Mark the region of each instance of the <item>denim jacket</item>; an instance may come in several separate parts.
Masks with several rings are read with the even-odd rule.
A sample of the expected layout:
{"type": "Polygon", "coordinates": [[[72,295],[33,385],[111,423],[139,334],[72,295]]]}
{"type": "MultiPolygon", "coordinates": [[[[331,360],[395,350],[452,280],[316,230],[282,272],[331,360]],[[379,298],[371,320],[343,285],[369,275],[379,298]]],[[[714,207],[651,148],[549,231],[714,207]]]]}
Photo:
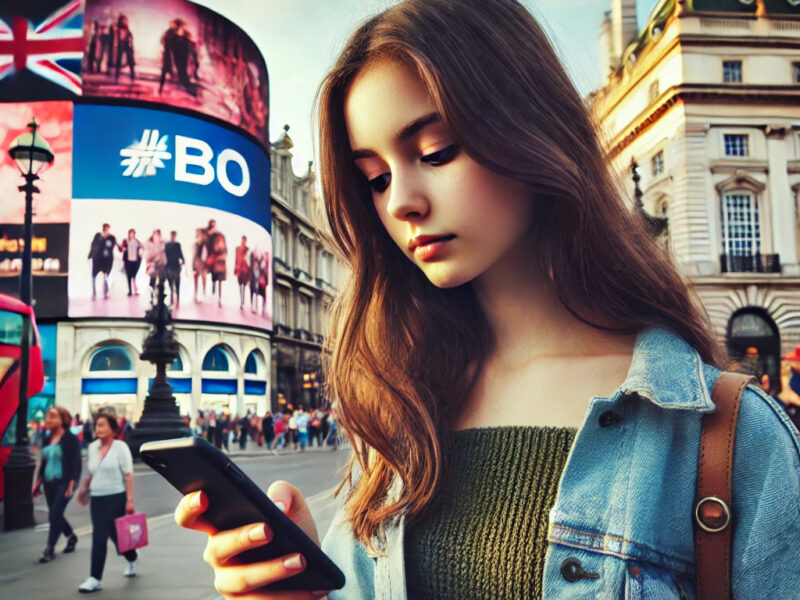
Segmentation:
{"type": "MultiPolygon", "coordinates": [[[[544,574],[544,599],[696,600],[693,513],[702,416],[714,410],[710,391],[720,371],[705,364],[685,341],[664,329],[647,329],[637,337],[628,377],[610,398],[592,397],[561,477],[556,502],[549,516],[549,532],[544,574]]],[[[734,600],[800,600],[800,435],[778,404],[752,384],[743,394],[735,440],[732,512],[734,516],[732,570],[734,600]]],[[[387,523],[377,541],[379,556],[369,555],[363,545],[355,541],[341,507],[323,543],[323,549],[347,575],[346,587],[329,595],[330,600],[402,600],[407,598],[404,565],[404,518],[387,523]]]]}

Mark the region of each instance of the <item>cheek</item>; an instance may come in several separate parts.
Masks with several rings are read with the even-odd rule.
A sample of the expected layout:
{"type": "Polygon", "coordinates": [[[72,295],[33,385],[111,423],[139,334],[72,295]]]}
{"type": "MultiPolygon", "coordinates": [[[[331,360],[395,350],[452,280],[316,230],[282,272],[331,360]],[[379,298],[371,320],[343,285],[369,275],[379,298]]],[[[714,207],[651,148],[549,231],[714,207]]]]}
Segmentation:
{"type": "Polygon", "coordinates": [[[406,236],[406,225],[389,215],[387,211],[376,204],[375,208],[381,225],[393,241],[402,251],[406,251],[406,245],[407,241],[406,236]]]}

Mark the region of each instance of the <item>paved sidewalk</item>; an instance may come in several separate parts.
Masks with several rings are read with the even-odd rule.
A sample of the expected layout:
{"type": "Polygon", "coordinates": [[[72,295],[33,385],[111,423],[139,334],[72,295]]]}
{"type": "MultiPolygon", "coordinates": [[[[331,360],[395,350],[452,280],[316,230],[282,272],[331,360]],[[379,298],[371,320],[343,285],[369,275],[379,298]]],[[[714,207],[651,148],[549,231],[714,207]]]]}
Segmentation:
{"type": "MultiPolygon", "coordinates": [[[[149,545],[141,550],[141,565],[137,577],[126,578],[121,574],[126,564],[109,543],[102,590],[93,597],[119,600],[215,600],[220,598],[213,588],[213,571],[201,560],[206,538],[203,534],[177,527],[171,513],[148,515],[149,545]]],[[[76,552],[63,555],[64,537],[58,542],[56,560],[46,564],[37,563],[46,537],[47,515],[43,499],[38,498],[35,504],[37,527],[0,533],[0,599],[58,600],[62,598],[84,596],[76,588],[89,574],[91,543],[91,527],[88,523],[88,509],[73,507],[83,518],[71,518],[79,538],[76,552]]],[[[333,487],[306,498],[322,536],[327,529],[335,513],[336,502],[332,497],[333,487]]],[[[240,453],[237,448],[229,454],[236,460],[247,457],[267,457],[280,463],[294,455],[293,451],[283,451],[280,458],[273,457],[272,453],[256,447],[240,453]]],[[[136,462],[134,468],[136,481],[157,477],[144,463],[136,462]]],[[[330,449],[307,449],[306,454],[324,453],[330,449]]],[[[171,496],[167,503],[171,509],[174,500],[171,496]]],[[[4,503],[0,502],[0,520],[4,503]]]]}

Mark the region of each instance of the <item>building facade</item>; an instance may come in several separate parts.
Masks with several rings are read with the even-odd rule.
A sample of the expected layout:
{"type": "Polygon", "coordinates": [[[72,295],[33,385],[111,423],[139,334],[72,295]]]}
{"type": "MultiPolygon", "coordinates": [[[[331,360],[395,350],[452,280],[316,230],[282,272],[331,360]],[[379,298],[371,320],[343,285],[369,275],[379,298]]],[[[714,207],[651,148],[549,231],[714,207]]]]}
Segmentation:
{"type": "Polygon", "coordinates": [[[757,348],[761,368],[776,377],[780,366],[780,355],[800,344],[800,40],[800,2],[793,0],[661,0],[653,9],[641,30],[636,30],[635,0],[615,0],[600,29],[601,65],[607,75],[606,84],[589,98],[603,130],[610,156],[621,181],[630,186],[630,164],[638,162],[644,208],[652,215],[667,218],[667,245],[682,273],[690,279],[720,338],[725,340],[734,360],[744,357],[748,348],[757,348]]]}
{"type": "Polygon", "coordinates": [[[271,202],[274,250],[275,297],[274,302],[271,378],[275,383],[272,389],[272,409],[280,409],[288,405],[310,407],[316,407],[324,404],[321,357],[330,308],[342,270],[341,264],[324,245],[319,230],[324,221],[321,200],[315,189],[315,180],[311,162],[305,175],[299,176],[293,172],[291,161],[292,143],[286,125],[282,138],[272,144],[271,202]]]}

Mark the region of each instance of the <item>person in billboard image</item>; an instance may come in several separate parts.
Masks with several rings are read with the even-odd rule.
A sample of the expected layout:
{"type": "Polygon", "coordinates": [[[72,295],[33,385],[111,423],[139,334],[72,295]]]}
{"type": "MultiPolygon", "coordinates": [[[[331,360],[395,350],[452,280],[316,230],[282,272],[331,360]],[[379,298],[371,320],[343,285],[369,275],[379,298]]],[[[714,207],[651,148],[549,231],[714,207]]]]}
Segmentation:
{"type": "Polygon", "coordinates": [[[121,243],[121,249],[123,256],[124,269],[126,274],[128,289],[128,296],[139,294],[136,284],[136,277],[141,266],[143,251],[143,245],[136,237],[135,229],[128,230],[128,237],[121,243]]]}
{"type": "MultiPolygon", "coordinates": [[[[251,267],[248,258],[249,249],[247,245],[247,240],[246,236],[242,236],[241,244],[236,249],[234,272],[239,286],[240,300],[240,309],[244,311],[245,299],[245,292],[250,283],[251,267]]],[[[252,306],[252,297],[251,304],[252,306]]]]}
{"type": "MultiPolygon", "coordinates": [[[[326,392],[354,451],[337,497],[341,504],[321,547],[346,574],[345,588],[326,594],[328,599],[406,598],[491,599],[643,598],[703,600],[712,596],[697,592],[694,518],[703,416],[715,412],[713,388],[726,359],[707,316],[668,255],[621,193],[591,114],[569,78],[543,28],[517,0],[403,0],[358,26],[322,83],[318,97],[320,180],[332,239],[352,275],[334,304],[326,359],[326,392]]],[[[774,400],[752,383],[743,388],[729,475],[733,483],[730,567],[733,600],[797,598],[800,587],[800,440],[774,400]]],[[[204,556],[215,572],[216,591],[228,598],[324,598],[325,592],[270,592],[259,589],[303,570],[285,556],[259,563],[240,562],[237,555],[272,538],[264,522],[230,531],[216,531],[202,518],[210,499],[201,490],[185,496],[175,511],[178,524],[208,533],[204,556]]],[[[299,490],[286,482],[273,482],[267,493],[311,537],[318,540],[313,515],[299,490]]]]}
{"type": "Polygon", "coordinates": [[[259,312],[259,301],[260,303],[260,314],[266,317],[266,291],[269,281],[269,253],[265,251],[262,253],[256,246],[251,253],[250,258],[250,307],[253,314],[259,312]]]}
{"type": "Polygon", "coordinates": [[[91,28],[89,35],[89,40],[87,44],[86,55],[85,54],[88,73],[92,73],[99,70],[99,63],[102,45],[101,41],[102,29],[98,21],[92,21],[91,28]]]}
{"type": "Polygon", "coordinates": [[[206,262],[208,251],[208,236],[206,228],[197,228],[196,233],[195,242],[193,246],[193,263],[194,301],[199,303],[198,292],[198,280],[202,285],[202,291],[204,297],[206,294],[206,283],[208,270],[206,266],[206,262]]]}
{"type": "Polygon", "coordinates": [[[155,229],[145,244],[145,250],[146,272],[149,278],[149,284],[151,289],[155,289],[157,280],[164,277],[167,260],[165,249],[165,244],[162,238],[162,234],[160,229],[155,229]]]}
{"type": "Polygon", "coordinates": [[[170,26],[160,39],[163,48],[161,73],[158,94],[161,95],[168,74],[172,81],[177,81],[190,95],[197,96],[197,85],[192,82],[192,78],[197,79],[198,65],[197,49],[190,32],[185,26],[185,22],[179,18],[170,21],[170,26]]]}
{"type": "Polygon", "coordinates": [[[166,259],[165,271],[166,277],[170,290],[170,302],[173,308],[179,308],[180,290],[180,280],[182,268],[185,262],[180,242],[177,241],[177,232],[173,230],[170,234],[170,241],[166,243],[164,248],[166,259]]]}
{"type": "Polygon", "coordinates": [[[97,275],[102,273],[103,277],[103,292],[104,298],[108,299],[109,287],[109,283],[108,279],[113,265],[115,248],[120,248],[117,243],[115,236],[110,233],[110,225],[106,223],[102,225],[102,232],[96,233],[91,243],[90,249],[88,257],[91,261],[92,265],[92,299],[96,299],[96,281],[97,275]]]}
{"type": "Polygon", "coordinates": [[[133,35],[128,25],[128,20],[125,15],[120,14],[117,20],[114,43],[116,49],[115,58],[115,81],[119,80],[120,71],[123,66],[123,59],[125,59],[124,65],[129,67],[131,83],[135,78],[135,72],[134,67],[135,63],[133,45],[133,35]]]}
{"type": "Polygon", "coordinates": [[[218,300],[218,306],[222,307],[222,282],[226,280],[227,274],[227,249],[225,236],[216,228],[216,220],[213,219],[208,222],[208,226],[206,230],[207,242],[206,260],[205,263],[206,269],[211,273],[212,287],[212,293],[217,294],[218,300]]]}
{"type": "Polygon", "coordinates": [[[109,75],[111,74],[114,66],[114,50],[115,28],[112,23],[101,27],[99,55],[96,58],[96,72],[104,72],[109,75]],[[103,62],[105,59],[105,67],[103,70],[103,62]]]}

